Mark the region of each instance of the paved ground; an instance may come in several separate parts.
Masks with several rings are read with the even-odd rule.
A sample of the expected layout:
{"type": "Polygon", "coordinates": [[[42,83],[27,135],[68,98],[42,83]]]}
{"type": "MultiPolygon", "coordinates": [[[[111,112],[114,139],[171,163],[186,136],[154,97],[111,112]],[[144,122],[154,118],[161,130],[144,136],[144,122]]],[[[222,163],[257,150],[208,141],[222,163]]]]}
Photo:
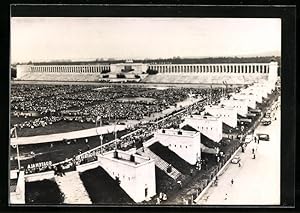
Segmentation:
{"type": "Polygon", "coordinates": [[[266,133],[270,135],[270,141],[261,141],[258,145],[253,142],[248,145],[244,153],[237,153],[241,158],[241,168],[236,164],[230,164],[223,174],[219,177],[218,186],[212,186],[202,198],[198,202],[198,204],[207,205],[275,205],[280,204],[280,106],[275,112],[276,120],[273,120],[272,124],[268,126],[258,126],[254,133],[266,133]],[[257,147],[256,155],[256,159],[252,159],[251,149],[257,147]],[[233,184],[231,184],[231,179],[235,180],[233,184]]]}
{"type": "Polygon", "coordinates": [[[11,138],[11,145],[20,144],[20,145],[31,144],[35,144],[49,142],[61,141],[64,139],[68,139],[85,138],[102,134],[105,134],[110,133],[116,131],[120,131],[126,129],[127,125],[107,125],[109,126],[104,126],[100,127],[87,129],[83,130],[74,131],[65,133],[61,133],[45,135],[34,136],[26,137],[11,138]]]}

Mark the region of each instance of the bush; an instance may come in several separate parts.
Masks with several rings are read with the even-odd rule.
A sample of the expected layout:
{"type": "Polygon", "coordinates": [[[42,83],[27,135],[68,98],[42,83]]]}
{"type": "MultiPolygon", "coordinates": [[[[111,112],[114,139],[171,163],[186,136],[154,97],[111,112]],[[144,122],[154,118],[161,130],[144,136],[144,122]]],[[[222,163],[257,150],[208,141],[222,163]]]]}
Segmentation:
{"type": "Polygon", "coordinates": [[[109,75],[104,75],[101,77],[105,78],[109,78],[109,75]]]}
{"type": "Polygon", "coordinates": [[[139,75],[135,75],[135,78],[139,79],[141,77],[139,75]]]}

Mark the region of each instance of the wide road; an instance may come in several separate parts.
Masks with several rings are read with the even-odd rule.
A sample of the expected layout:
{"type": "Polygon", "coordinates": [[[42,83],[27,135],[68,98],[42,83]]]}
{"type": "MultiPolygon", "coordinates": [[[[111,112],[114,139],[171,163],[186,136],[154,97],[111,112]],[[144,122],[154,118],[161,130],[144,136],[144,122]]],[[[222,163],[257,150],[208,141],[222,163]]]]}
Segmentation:
{"type": "Polygon", "coordinates": [[[218,185],[210,187],[206,193],[197,203],[204,205],[280,205],[280,119],[280,106],[274,112],[276,120],[273,119],[272,124],[268,126],[258,126],[254,133],[265,133],[270,135],[270,141],[262,141],[258,144],[251,142],[246,148],[245,153],[239,152],[238,154],[241,158],[241,168],[236,164],[230,164],[218,178],[218,185]],[[256,154],[256,159],[252,159],[252,148],[257,149],[256,154]],[[233,178],[233,184],[230,182],[233,178]]]}

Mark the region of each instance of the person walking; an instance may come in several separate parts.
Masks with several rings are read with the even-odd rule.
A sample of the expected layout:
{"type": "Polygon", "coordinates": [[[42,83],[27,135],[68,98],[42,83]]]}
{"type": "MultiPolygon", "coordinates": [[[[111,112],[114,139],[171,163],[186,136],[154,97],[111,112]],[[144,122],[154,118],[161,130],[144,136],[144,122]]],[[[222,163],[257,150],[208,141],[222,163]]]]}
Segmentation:
{"type": "Polygon", "coordinates": [[[235,180],[231,179],[231,185],[233,185],[234,181],[235,180]]]}
{"type": "Polygon", "coordinates": [[[255,150],[256,149],[252,148],[252,154],[254,154],[255,150]]]}

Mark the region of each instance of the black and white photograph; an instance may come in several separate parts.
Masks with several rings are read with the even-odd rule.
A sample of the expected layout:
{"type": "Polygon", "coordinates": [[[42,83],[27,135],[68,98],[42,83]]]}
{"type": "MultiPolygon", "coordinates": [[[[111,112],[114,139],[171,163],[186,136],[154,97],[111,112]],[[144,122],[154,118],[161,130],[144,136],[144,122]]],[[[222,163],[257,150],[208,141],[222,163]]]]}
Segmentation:
{"type": "Polygon", "coordinates": [[[9,204],[31,206],[46,205],[61,206],[70,205],[161,206],[170,205],[174,206],[257,205],[280,205],[281,187],[281,76],[282,20],[278,18],[182,17],[44,17],[10,17],[10,136],[9,159],[9,204]]]}

